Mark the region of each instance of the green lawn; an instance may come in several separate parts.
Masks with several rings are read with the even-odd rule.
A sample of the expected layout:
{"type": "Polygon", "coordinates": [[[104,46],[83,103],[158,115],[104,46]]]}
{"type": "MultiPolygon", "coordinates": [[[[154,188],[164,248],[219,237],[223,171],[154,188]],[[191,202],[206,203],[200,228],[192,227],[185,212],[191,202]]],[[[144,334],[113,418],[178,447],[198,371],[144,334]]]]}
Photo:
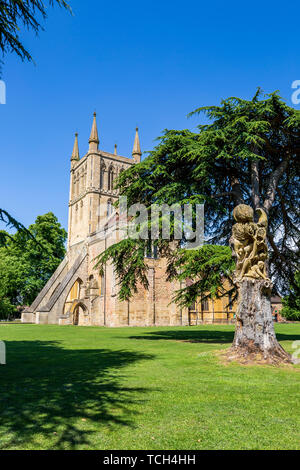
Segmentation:
{"type": "MultiPolygon", "coordinates": [[[[224,449],[300,449],[300,366],[277,368],[269,366],[247,367],[234,364],[223,366],[213,351],[228,348],[233,338],[233,326],[219,326],[109,329],[97,328],[21,325],[0,325],[0,339],[7,342],[7,366],[0,366],[0,449],[224,449]]],[[[279,340],[288,351],[292,352],[292,342],[300,339],[300,325],[276,325],[279,340]]]]}

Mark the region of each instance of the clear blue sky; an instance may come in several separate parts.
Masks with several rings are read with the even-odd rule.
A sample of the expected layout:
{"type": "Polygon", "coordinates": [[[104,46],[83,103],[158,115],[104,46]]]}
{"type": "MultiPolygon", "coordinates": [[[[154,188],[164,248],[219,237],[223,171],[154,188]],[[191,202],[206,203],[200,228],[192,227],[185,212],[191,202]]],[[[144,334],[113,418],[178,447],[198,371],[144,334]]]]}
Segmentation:
{"type": "Polygon", "coordinates": [[[33,223],[37,215],[53,211],[67,228],[67,208],[69,189],[69,172],[74,133],[78,130],[81,156],[87,151],[93,111],[97,109],[101,148],[111,152],[116,142],[120,154],[127,156],[131,153],[135,126],[139,126],[143,152],[149,150],[154,146],[154,140],[164,128],[194,128],[197,123],[197,119],[187,120],[186,115],[195,108],[204,105],[218,104],[221,99],[232,95],[250,98],[260,85],[267,93],[278,89],[291,106],[291,83],[300,78],[299,15],[299,3],[295,1],[286,2],[262,1],[242,2],[217,0],[213,2],[167,0],[106,2],[99,0],[71,0],[74,16],[58,8],[49,12],[49,17],[39,37],[26,33],[21,34],[37,65],[20,62],[16,56],[6,57],[3,75],[7,88],[7,105],[0,105],[0,145],[1,167],[0,206],[8,210],[26,225],[33,223]]]}

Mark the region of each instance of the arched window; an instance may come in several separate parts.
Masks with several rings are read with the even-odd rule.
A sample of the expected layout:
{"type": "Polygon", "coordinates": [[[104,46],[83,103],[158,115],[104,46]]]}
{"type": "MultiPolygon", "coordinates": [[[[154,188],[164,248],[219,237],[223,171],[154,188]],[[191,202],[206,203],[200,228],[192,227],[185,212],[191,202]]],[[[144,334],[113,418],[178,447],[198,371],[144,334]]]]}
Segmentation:
{"type": "Polygon", "coordinates": [[[105,292],[105,278],[106,277],[102,276],[100,278],[100,285],[99,292],[100,296],[104,296],[105,292]]]}
{"type": "Polygon", "coordinates": [[[108,190],[112,190],[113,189],[114,181],[114,174],[113,167],[110,167],[108,174],[108,190]]]}
{"type": "Polygon", "coordinates": [[[100,173],[100,189],[104,189],[104,181],[105,169],[106,168],[102,167],[100,173]]]}
{"type": "Polygon", "coordinates": [[[77,281],[75,282],[70,290],[67,300],[68,301],[72,302],[73,301],[81,298],[81,294],[82,286],[83,283],[81,279],[77,279],[77,281]]]}
{"type": "Polygon", "coordinates": [[[115,296],[116,280],[116,275],[115,270],[116,269],[112,268],[112,273],[111,290],[111,295],[115,296]]]}
{"type": "Polygon", "coordinates": [[[113,210],[112,201],[110,200],[108,200],[107,205],[107,216],[110,216],[112,214],[113,210]]]}
{"type": "Polygon", "coordinates": [[[75,178],[76,183],[75,184],[75,189],[76,187],[75,191],[77,197],[79,194],[79,178],[78,173],[76,173],[75,178]]]}

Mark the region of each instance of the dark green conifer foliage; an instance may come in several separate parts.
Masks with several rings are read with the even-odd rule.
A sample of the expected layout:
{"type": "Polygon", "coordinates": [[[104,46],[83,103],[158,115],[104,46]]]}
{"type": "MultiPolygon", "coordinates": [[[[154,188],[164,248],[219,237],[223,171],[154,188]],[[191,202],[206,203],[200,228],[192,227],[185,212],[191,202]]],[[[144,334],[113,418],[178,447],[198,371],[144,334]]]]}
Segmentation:
{"type": "MultiPolygon", "coordinates": [[[[128,206],[140,202],[150,208],[151,204],[196,203],[205,203],[205,221],[206,245],[201,249],[185,252],[182,243],[158,240],[160,255],[167,258],[169,279],[191,279],[194,283],[176,293],[176,301],[187,305],[209,290],[214,295],[220,286],[224,277],[230,278],[233,266],[230,250],[228,246],[233,222],[232,215],[233,208],[240,203],[250,204],[254,208],[263,207],[269,218],[268,240],[269,244],[269,271],[278,292],[285,292],[294,282],[294,276],[299,260],[299,196],[300,112],[288,106],[276,92],[263,96],[259,89],[251,101],[233,97],[223,100],[220,105],[200,108],[190,114],[204,113],[210,123],[199,126],[197,132],[186,130],[165,130],[157,145],[142,162],[121,173],[117,185],[121,195],[128,197],[128,206]]],[[[120,285],[120,299],[129,298],[137,289],[138,281],[147,287],[147,265],[144,256],[146,242],[142,240],[124,240],[111,247],[98,258],[97,266],[101,269],[109,261],[114,262],[120,285]]]]}

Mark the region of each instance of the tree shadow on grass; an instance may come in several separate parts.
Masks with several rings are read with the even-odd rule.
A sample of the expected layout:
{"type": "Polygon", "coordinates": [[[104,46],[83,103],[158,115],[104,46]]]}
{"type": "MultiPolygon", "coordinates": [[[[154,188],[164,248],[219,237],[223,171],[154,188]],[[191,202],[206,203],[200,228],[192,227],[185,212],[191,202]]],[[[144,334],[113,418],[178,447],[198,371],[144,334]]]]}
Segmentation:
{"type": "MultiPolygon", "coordinates": [[[[150,331],[149,333],[137,336],[130,336],[130,339],[155,340],[169,340],[196,343],[219,344],[223,344],[232,343],[234,338],[234,331],[228,331],[205,329],[205,327],[202,329],[189,329],[179,330],[181,329],[150,331]]],[[[293,341],[300,340],[300,335],[292,333],[290,334],[276,333],[278,341],[293,341]]]]}
{"type": "Polygon", "coordinates": [[[289,334],[277,333],[279,332],[276,333],[277,340],[281,342],[282,341],[295,341],[300,340],[300,335],[298,334],[292,334],[294,333],[289,334]]]}
{"type": "Polygon", "coordinates": [[[154,356],[122,350],[115,351],[107,350],[72,350],[62,349],[57,342],[39,342],[23,341],[21,342],[6,342],[7,352],[7,365],[0,368],[0,449],[19,448],[49,448],[62,449],[89,448],[94,434],[102,431],[106,432],[116,426],[134,426],[133,417],[138,413],[136,404],[140,406],[145,401],[138,396],[149,391],[149,389],[122,386],[124,379],[119,370],[140,360],[151,360],[154,356]],[[45,439],[49,444],[45,447],[45,439]]]}
{"type": "Polygon", "coordinates": [[[232,343],[234,336],[234,331],[209,330],[204,328],[205,329],[200,329],[182,330],[178,329],[161,331],[163,330],[155,331],[151,331],[145,335],[135,336],[131,336],[130,339],[162,340],[171,340],[187,342],[196,343],[220,344],[221,343],[232,343]]]}

